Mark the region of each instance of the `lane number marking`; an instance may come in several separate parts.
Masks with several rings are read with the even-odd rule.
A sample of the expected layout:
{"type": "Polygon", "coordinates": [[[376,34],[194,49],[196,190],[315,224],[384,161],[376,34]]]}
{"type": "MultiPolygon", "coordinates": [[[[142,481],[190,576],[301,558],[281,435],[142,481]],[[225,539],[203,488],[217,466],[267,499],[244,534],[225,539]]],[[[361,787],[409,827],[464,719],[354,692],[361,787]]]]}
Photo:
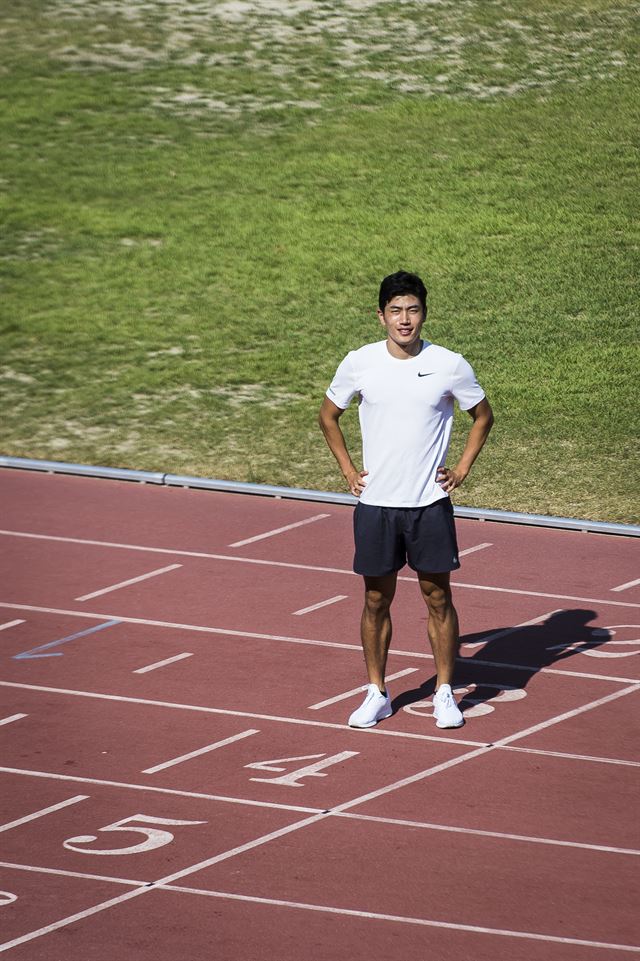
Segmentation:
{"type": "Polygon", "coordinates": [[[303,766],[279,777],[269,778],[251,777],[252,781],[276,784],[292,787],[303,787],[301,780],[306,777],[326,777],[324,769],[346,760],[359,754],[360,752],[346,751],[330,756],[323,754],[315,754],[303,756],[282,758],[251,763],[245,766],[246,768],[276,772],[286,771],[286,765],[291,763],[310,760],[316,763],[303,766]]]}
{"type": "Polygon", "coordinates": [[[88,848],[84,846],[98,840],[96,835],[77,836],[66,840],[62,845],[67,849],[80,853],[96,855],[124,855],[148,852],[166,845],[175,839],[172,832],[151,827],[144,827],[140,824],[148,824],[170,826],[179,826],[205,824],[207,821],[195,821],[171,819],[136,814],[112,823],[99,829],[99,833],[114,832],[136,833],[144,835],[145,840],[133,845],[110,849],[88,848]]]}

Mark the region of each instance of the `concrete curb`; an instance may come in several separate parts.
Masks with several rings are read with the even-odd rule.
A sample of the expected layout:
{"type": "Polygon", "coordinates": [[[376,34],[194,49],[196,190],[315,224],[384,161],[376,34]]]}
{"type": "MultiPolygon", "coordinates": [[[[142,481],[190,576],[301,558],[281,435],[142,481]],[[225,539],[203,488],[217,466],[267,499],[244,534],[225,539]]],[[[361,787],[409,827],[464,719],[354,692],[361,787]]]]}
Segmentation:
{"type": "MultiPolygon", "coordinates": [[[[159,485],[230,492],[287,499],[292,499],[349,505],[355,505],[358,501],[353,495],[345,493],[298,489],[278,486],[193,477],[159,472],[153,472],[14,457],[0,455],[0,468],[5,468],[96,477],[115,480],[122,480],[159,485]]],[[[584,531],[588,532],[640,537],[640,526],[608,522],[486,509],[454,506],[455,517],[470,519],[584,531]]]]}

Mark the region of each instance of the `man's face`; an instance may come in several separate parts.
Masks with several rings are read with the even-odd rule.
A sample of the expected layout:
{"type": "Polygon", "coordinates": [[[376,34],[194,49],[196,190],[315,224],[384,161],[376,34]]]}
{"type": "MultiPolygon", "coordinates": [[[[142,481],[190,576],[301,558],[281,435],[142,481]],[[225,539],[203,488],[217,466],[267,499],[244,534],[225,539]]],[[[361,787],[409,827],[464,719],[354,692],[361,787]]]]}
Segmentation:
{"type": "Polygon", "coordinates": [[[408,294],[395,296],[387,303],[383,311],[377,310],[381,325],[385,328],[387,336],[392,345],[396,346],[404,353],[411,353],[418,350],[421,331],[426,315],[421,303],[415,295],[408,294]]]}

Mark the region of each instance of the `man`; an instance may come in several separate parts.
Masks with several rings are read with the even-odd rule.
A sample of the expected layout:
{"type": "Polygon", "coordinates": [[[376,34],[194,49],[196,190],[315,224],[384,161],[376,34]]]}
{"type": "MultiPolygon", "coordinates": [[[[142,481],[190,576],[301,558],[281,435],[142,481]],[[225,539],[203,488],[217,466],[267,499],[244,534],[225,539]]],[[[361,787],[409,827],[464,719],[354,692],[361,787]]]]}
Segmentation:
{"type": "Polygon", "coordinates": [[[361,621],[361,638],[369,682],[364,702],[349,718],[350,727],[366,728],[391,715],[391,699],[385,685],[385,668],[392,635],[390,611],[399,571],[407,562],[416,571],[420,589],[429,611],[428,633],[437,675],[433,705],[438,728],[457,728],[465,722],[452,693],[454,667],[459,645],[458,621],[451,594],[450,571],[460,567],[450,493],[463,483],[486,440],[493,422],[492,411],[471,367],[461,355],[420,338],[427,311],[427,291],[419,276],[401,271],[384,278],[380,287],[378,316],[387,338],[350,352],[340,364],[321,406],[319,421],[326,440],[339,465],[351,492],[359,498],[354,515],[355,556],[354,571],[364,577],[365,600],[361,621]],[[359,397],[359,416],[363,449],[363,469],[358,471],[349,454],[338,420],[355,395],[359,397]],[[453,469],[445,465],[452,425],[454,398],[473,420],[461,458],[453,469]]]}

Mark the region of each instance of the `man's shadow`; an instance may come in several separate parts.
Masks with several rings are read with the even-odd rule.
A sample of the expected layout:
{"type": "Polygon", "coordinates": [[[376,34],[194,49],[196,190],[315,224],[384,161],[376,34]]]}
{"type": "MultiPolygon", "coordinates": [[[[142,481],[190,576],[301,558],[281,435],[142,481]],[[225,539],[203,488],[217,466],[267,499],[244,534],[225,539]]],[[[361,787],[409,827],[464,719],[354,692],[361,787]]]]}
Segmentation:
{"type": "MultiPolygon", "coordinates": [[[[495,698],[500,691],[524,689],[531,678],[543,668],[556,664],[578,653],[598,647],[607,642],[613,635],[606,629],[589,627],[589,623],[597,617],[596,611],[585,609],[573,609],[556,611],[539,623],[518,627],[506,627],[462,636],[460,652],[456,664],[454,687],[474,685],[474,690],[459,701],[461,711],[495,698]]],[[[417,688],[403,692],[392,700],[394,714],[402,708],[431,697],[435,690],[436,676],[431,676],[417,688]]]]}

